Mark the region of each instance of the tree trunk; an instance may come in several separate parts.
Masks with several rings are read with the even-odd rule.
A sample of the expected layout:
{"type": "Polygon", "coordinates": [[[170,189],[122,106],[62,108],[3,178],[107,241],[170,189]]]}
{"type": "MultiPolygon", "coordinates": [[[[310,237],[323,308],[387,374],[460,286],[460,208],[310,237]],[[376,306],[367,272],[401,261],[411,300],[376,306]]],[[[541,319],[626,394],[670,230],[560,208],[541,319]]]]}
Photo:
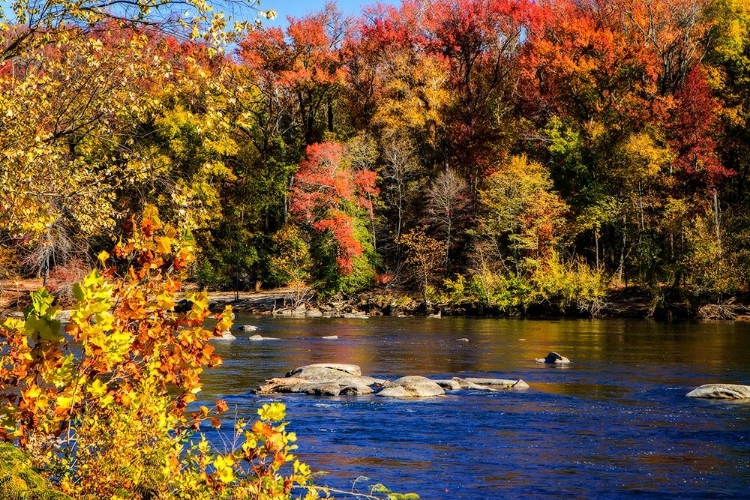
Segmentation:
{"type": "Polygon", "coordinates": [[[714,203],[714,209],[715,227],[717,246],[720,255],[722,251],[721,233],[720,226],[720,216],[718,198],[718,194],[717,189],[714,189],[713,195],[714,203]]]}
{"type": "Polygon", "coordinates": [[[624,273],[624,264],[626,251],[627,241],[627,222],[626,215],[623,215],[623,235],[619,266],[618,273],[618,281],[622,282],[624,273]]]}

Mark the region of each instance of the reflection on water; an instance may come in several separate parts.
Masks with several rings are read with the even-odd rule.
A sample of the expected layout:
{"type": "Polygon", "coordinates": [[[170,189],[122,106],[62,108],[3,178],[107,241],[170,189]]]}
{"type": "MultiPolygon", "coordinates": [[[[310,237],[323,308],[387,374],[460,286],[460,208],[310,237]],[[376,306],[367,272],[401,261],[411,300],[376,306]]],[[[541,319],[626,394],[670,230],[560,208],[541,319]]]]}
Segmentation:
{"type": "MultiPolygon", "coordinates": [[[[223,396],[242,418],[252,418],[258,406],[271,398],[248,393],[262,381],[308,363],[333,361],[361,365],[363,373],[391,378],[406,375],[523,378],[532,386],[527,392],[466,393],[422,401],[385,400],[378,398],[283,396],[303,457],[314,469],[328,471],[324,483],[347,490],[358,476],[367,476],[398,491],[415,491],[427,499],[478,499],[556,496],[591,498],[632,496],[697,498],[742,497],[750,490],[750,405],[685,398],[685,394],[697,385],[713,382],[750,384],[750,324],[670,324],[630,321],[521,321],[511,320],[376,318],[367,320],[238,318],[238,322],[260,325],[263,336],[280,338],[276,341],[252,342],[246,339],[255,332],[237,332],[237,341],[215,343],[225,365],[204,375],[204,401],[223,396]],[[569,369],[560,369],[534,363],[552,349],[572,359],[569,369]],[[338,341],[320,338],[337,334],[338,341]],[[465,336],[469,343],[455,341],[465,336]]],[[[211,436],[221,449],[220,436],[211,436]]]]}

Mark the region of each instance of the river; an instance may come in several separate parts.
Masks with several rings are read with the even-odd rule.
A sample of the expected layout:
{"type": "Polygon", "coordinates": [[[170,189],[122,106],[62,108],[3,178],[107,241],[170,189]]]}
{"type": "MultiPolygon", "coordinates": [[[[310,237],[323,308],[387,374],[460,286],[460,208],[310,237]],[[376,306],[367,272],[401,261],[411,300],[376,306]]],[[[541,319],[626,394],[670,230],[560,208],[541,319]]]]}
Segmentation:
{"type": "MultiPolygon", "coordinates": [[[[287,404],[291,430],[298,434],[299,456],[316,470],[328,472],[319,482],[347,490],[364,491],[378,481],[399,492],[416,492],[424,499],[492,499],[560,496],[580,498],[721,498],[750,496],[750,403],[701,400],[684,397],[693,387],[710,382],[750,384],[750,323],[663,323],[617,320],[572,320],[550,321],[451,318],[283,319],[238,317],[236,323],[259,325],[259,332],[236,332],[237,340],[216,342],[217,351],[224,359],[224,366],[204,374],[204,402],[223,396],[239,418],[253,418],[259,405],[273,399],[249,392],[264,380],[285,373],[295,367],[316,362],[335,362],[359,364],[364,374],[387,378],[418,374],[434,378],[471,377],[523,378],[531,387],[526,392],[461,392],[430,400],[394,400],[376,397],[320,397],[287,395],[274,398],[287,404]],[[533,362],[553,350],[571,359],[570,367],[562,369],[533,362]],[[246,338],[257,333],[281,340],[253,342],[246,338]],[[320,338],[336,334],[337,341],[320,338]]],[[[210,437],[221,450],[221,437],[211,433],[210,437]]]]}

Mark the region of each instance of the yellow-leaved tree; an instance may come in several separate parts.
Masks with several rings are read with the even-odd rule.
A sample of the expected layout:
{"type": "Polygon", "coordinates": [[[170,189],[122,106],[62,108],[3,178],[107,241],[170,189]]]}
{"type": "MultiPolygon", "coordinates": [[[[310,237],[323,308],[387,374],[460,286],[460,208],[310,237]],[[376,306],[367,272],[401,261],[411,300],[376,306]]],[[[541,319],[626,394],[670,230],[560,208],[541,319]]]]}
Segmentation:
{"type": "Polygon", "coordinates": [[[189,295],[190,309],[182,313],[175,310],[180,275],[193,260],[192,237],[162,223],[154,206],[146,209],[140,221],[130,219],[130,235],[116,245],[112,256],[103,251],[99,256],[100,266],[74,287],[76,301],[69,322],[63,330],[52,296],[43,289],[32,294],[32,302],[22,319],[8,319],[0,328],[0,400],[2,419],[0,437],[29,451],[36,464],[62,492],[76,498],[290,499],[296,490],[306,498],[317,498],[318,492],[310,486],[310,470],[293,456],[295,434],[287,431],[283,403],[263,404],[257,422],[235,421],[234,449],[219,454],[200,432],[201,424],[221,427],[219,415],[229,408],[219,399],[213,408],[202,406],[194,411],[187,409],[201,389],[200,375],[204,368],[222,363],[208,340],[231,328],[231,307],[218,315],[212,331],[203,327],[210,314],[206,293],[189,295]]]}

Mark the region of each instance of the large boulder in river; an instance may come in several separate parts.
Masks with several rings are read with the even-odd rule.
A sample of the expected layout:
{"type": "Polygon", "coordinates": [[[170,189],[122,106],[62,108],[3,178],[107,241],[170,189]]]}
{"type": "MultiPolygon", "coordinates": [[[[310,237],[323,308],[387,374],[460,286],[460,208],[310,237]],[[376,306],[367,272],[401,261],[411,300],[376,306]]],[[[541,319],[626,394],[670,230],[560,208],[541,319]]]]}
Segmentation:
{"type": "Polygon", "coordinates": [[[444,389],[437,383],[425,377],[417,376],[406,376],[398,379],[392,382],[387,382],[383,385],[383,389],[375,395],[383,397],[408,398],[423,398],[441,396],[445,394],[444,389]]]}
{"type": "Polygon", "coordinates": [[[540,363],[562,365],[570,364],[570,360],[567,358],[555,352],[551,352],[544,358],[535,359],[537,363],[540,363]]]}
{"type": "Polygon", "coordinates": [[[366,395],[374,392],[371,386],[385,382],[384,380],[363,376],[359,367],[355,365],[328,363],[318,363],[297,368],[287,373],[286,377],[268,380],[266,384],[261,386],[257,392],[261,394],[284,393],[301,393],[315,395],[335,396],[342,395],[366,395]]]}
{"type": "Polygon", "coordinates": [[[731,399],[735,400],[740,399],[750,399],[750,386],[727,384],[707,384],[699,387],[690,392],[685,396],[690,397],[720,399],[731,399]]]}
{"type": "MultiPolygon", "coordinates": [[[[361,375],[338,369],[325,366],[310,365],[305,367],[298,368],[287,374],[288,377],[295,377],[305,379],[314,383],[326,383],[335,382],[344,385],[364,385],[368,386],[385,382],[383,380],[361,375]]],[[[355,367],[357,372],[360,367],[355,367]]]]}

